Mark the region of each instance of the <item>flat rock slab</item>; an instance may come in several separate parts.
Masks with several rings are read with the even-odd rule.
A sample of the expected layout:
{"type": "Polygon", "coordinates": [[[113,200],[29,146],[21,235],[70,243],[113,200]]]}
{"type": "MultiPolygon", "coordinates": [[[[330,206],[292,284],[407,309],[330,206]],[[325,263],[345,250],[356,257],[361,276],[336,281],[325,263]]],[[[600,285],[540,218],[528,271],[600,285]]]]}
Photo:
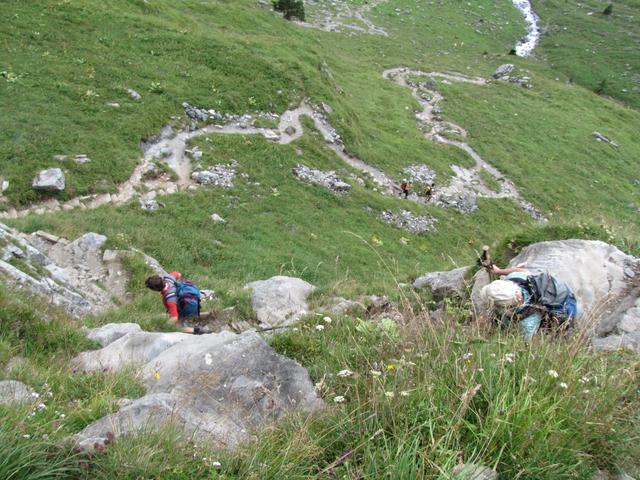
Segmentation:
{"type": "Polygon", "coordinates": [[[37,398],[37,395],[35,391],[23,383],[15,380],[5,380],[0,382],[0,405],[8,406],[13,405],[22,405],[30,402],[37,398]]]}
{"type": "Polygon", "coordinates": [[[161,333],[140,332],[136,333],[129,333],[110,343],[102,349],[80,353],[72,362],[79,370],[87,372],[101,370],[119,370],[128,365],[135,364],[145,364],[153,359],[161,353],[175,344],[183,341],[188,338],[192,338],[191,334],[177,333],[161,333]]]}
{"type": "MultiPolygon", "coordinates": [[[[578,240],[564,240],[535,243],[527,247],[509,263],[510,267],[526,261],[526,268],[535,273],[547,272],[563,280],[572,288],[578,301],[579,313],[575,327],[586,330],[596,337],[622,334],[621,323],[623,319],[622,327],[635,331],[638,296],[640,292],[640,259],[625,254],[615,247],[600,241],[578,240]]],[[[480,297],[480,291],[489,281],[488,274],[483,269],[476,274],[472,294],[473,307],[477,315],[481,315],[487,310],[480,297]]]]}
{"type": "Polygon", "coordinates": [[[92,329],[88,332],[87,337],[88,339],[99,342],[103,347],[108,345],[129,333],[137,333],[142,331],[140,325],[133,323],[111,323],[100,327],[92,329]]]}
{"type": "MultiPolygon", "coordinates": [[[[204,335],[165,334],[179,336],[179,340],[151,358],[145,354],[146,362],[142,369],[142,376],[148,394],[126,405],[118,412],[102,418],[88,426],[74,438],[85,449],[101,443],[111,435],[120,436],[169,425],[179,427],[197,442],[205,441],[219,448],[233,448],[243,441],[249,440],[258,429],[278,419],[295,409],[311,412],[322,406],[307,371],[296,362],[279,355],[256,333],[248,332],[238,335],[228,332],[204,335]]],[[[137,343],[157,344],[158,334],[143,332],[126,336],[136,338],[137,343]],[[148,341],[144,342],[144,336],[150,336],[148,341]]],[[[129,341],[130,350],[121,357],[136,363],[135,355],[137,348],[129,341]]],[[[128,341],[124,338],[108,346],[104,350],[117,343],[128,341]]],[[[120,367],[126,366],[127,362],[121,362],[120,367]]]]}
{"type": "Polygon", "coordinates": [[[301,279],[284,276],[276,276],[269,279],[252,282],[246,285],[245,289],[252,290],[251,304],[261,325],[266,328],[273,327],[289,326],[298,321],[302,315],[306,314],[308,309],[307,299],[316,287],[301,279]]]}

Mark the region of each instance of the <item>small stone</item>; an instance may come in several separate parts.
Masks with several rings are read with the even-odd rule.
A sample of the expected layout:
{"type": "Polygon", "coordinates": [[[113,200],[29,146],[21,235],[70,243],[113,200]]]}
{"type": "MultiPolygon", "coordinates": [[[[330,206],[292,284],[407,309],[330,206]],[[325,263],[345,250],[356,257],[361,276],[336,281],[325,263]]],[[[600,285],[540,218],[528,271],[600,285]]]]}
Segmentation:
{"type": "Polygon", "coordinates": [[[141,209],[145,211],[153,212],[158,210],[161,208],[161,204],[154,199],[146,200],[145,200],[141,198],[139,201],[141,209]]]}
{"type": "Polygon", "coordinates": [[[618,149],[619,145],[617,143],[608,137],[597,131],[593,131],[595,132],[592,132],[592,136],[598,141],[601,141],[607,143],[613,147],[618,149]]]}
{"type": "Polygon", "coordinates": [[[114,108],[120,108],[120,104],[116,102],[110,102],[112,103],[107,103],[107,106],[114,108]]]}
{"type": "Polygon", "coordinates": [[[453,469],[453,479],[458,480],[498,480],[498,474],[493,470],[484,466],[471,463],[458,465],[453,469]]]}
{"type": "Polygon", "coordinates": [[[66,160],[67,159],[67,155],[54,155],[53,158],[54,160],[59,161],[61,162],[66,160]]]}
{"type": "Polygon", "coordinates": [[[215,213],[213,213],[210,217],[213,222],[217,224],[222,223],[226,223],[226,222],[219,214],[215,213]]]}
{"type": "Polygon", "coordinates": [[[60,168],[53,168],[40,171],[33,180],[32,185],[35,189],[46,191],[63,191],[65,188],[65,176],[60,168]]]}
{"type": "Polygon", "coordinates": [[[74,157],[74,161],[78,164],[85,164],[90,162],[91,160],[87,155],[83,154],[79,154],[74,157]]]}
{"type": "Polygon", "coordinates": [[[137,101],[141,100],[142,97],[141,96],[138,92],[132,89],[127,89],[127,92],[130,97],[134,100],[137,101]]]}

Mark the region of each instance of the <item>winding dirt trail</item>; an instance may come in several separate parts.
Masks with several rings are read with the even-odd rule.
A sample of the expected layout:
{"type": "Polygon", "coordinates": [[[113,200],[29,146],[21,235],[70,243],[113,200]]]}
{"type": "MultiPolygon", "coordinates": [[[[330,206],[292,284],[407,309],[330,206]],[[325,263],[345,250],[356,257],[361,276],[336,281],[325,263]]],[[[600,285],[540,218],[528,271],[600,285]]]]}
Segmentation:
{"type": "MultiPolygon", "coordinates": [[[[197,186],[191,178],[192,168],[187,146],[190,139],[206,134],[261,135],[271,141],[284,145],[294,142],[305,133],[300,117],[306,116],[311,119],[328,147],[347,164],[370,177],[381,195],[397,196],[400,192],[397,180],[391,178],[382,171],[349,154],[335,129],[318,109],[303,101],[299,107],[286,111],[280,116],[278,128],[261,128],[244,125],[234,122],[222,125],[212,124],[196,130],[183,130],[175,134],[167,126],[155,142],[147,146],[144,153],[129,179],[120,185],[116,193],[89,195],[62,202],[52,199],[21,210],[14,209],[0,213],[0,218],[19,218],[31,214],[40,214],[77,208],[92,209],[107,204],[123,204],[137,197],[145,200],[197,186]],[[175,171],[177,179],[148,179],[144,176],[153,163],[164,162],[175,171]]],[[[448,185],[435,187],[432,197],[428,199],[412,193],[407,200],[422,204],[434,204],[438,206],[459,208],[461,198],[472,205],[467,211],[474,211],[476,197],[493,198],[507,198],[515,201],[536,220],[545,221],[544,217],[532,205],[521,198],[515,186],[465,142],[446,137],[452,133],[464,138],[468,134],[461,126],[443,120],[437,115],[442,95],[426,82],[415,82],[414,77],[438,78],[445,82],[460,82],[482,85],[487,83],[485,79],[450,73],[435,72],[427,73],[400,67],[384,71],[383,77],[409,89],[424,109],[415,115],[420,128],[428,140],[457,147],[467,153],[475,162],[475,166],[469,169],[452,164],[454,175],[448,185]],[[483,183],[480,173],[483,169],[498,181],[501,189],[496,193],[483,183]]]]}
{"type": "Polygon", "coordinates": [[[503,175],[493,166],[487,162],[470,146],[464,142],[447,138],[446,134],[455,134],[466,139],[467,135],[466,130],[456,124],[442,120],[436,115],[440,112],[439,104],[443,97],[427,80],[439,78],[446,82],[459,82],[477,85],[487,85],[486,79],[479,77],[470,77],[459,74],[435,72],[425,72],[413,70],[403,67],[397,67],[383,71],[383,77],[409,89],[423,109],[415,115],[419,126],[424,133],[426,139],[438,143],[454,146],[462,150],[474,160],[475,164],[472,168],[468,169],[458,166],[451,166],[455,174],[449,185],[436,191],[433,198],[437,204],[442,199],[468,191],[474,192],[478,197],[487,198],[506,198],[514,200],[533,218],[539,221],[546,221],[542,214],[530,203],[522,199],[515,185],[503,175]],[[500,184],[500,190],[496,192],[490,189],[483,183],[480,172],[484,170],[500,184]],[[413,79],[417,77],[424,77],[426,81],[420,82],[413,79]]]}

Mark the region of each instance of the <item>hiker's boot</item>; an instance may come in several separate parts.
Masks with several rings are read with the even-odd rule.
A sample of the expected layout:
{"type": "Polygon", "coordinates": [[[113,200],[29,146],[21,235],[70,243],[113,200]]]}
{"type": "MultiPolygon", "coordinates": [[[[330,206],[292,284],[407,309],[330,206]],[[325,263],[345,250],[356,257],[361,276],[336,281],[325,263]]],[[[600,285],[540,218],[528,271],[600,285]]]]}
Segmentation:
{"type": "Polygon", "coordinates": [[[195,326],[193,329],[193,334],[196,335],[200,335],[204,333],[205,333],[201,327],[199,326],[195,326]]]}

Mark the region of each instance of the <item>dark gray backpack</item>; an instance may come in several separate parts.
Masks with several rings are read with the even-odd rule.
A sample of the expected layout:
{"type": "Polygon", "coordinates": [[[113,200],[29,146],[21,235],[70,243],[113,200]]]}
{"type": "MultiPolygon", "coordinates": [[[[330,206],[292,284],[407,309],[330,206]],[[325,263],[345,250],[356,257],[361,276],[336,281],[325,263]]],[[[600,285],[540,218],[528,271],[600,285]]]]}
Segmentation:
{"type": "Polygon", "coordinates": [[[525,288],[531,294],[531,299],[529,303],[539,305],[549,312],[561,311],[566,301],[572,292],[568,285],[549,274],[547,272],[528,276],[526,280],[522,279],[508,279],[525,288]]]}

